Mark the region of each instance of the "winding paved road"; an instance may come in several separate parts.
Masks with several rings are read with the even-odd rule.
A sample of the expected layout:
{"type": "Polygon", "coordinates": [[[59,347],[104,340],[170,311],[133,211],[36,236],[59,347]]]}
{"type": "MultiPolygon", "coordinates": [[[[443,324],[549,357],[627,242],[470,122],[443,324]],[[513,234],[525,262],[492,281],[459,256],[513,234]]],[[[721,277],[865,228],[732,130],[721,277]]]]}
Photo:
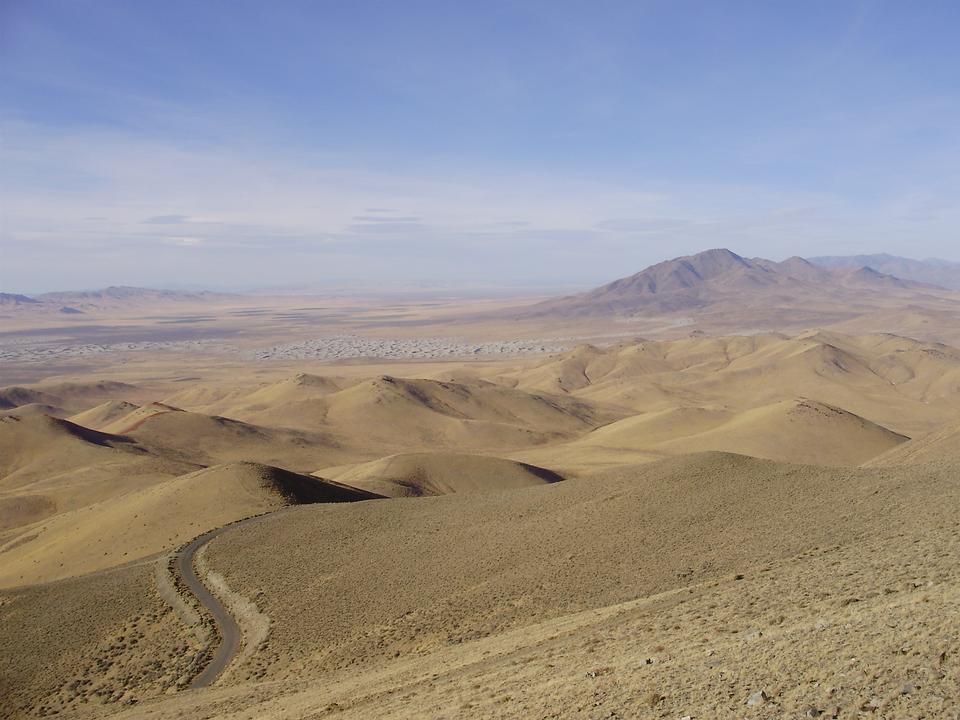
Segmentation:
{"type": "Polygon", "coordinates": [[[202,582],[196,573],[194,566],[195,553],[212,539],[225,531],[255,519],[249,518],[210,531],[198,537],[178,552],[176,559],[176,567],[186,587],[192,592],[199,602],[212,616],[218,627],[221,639],[210,662],[191,682],[189,687],[193,689],[206,687],[212,684],[228,665],[239,648],[242,634],[238,624],[226,608],[209,590],[202,582]]]}

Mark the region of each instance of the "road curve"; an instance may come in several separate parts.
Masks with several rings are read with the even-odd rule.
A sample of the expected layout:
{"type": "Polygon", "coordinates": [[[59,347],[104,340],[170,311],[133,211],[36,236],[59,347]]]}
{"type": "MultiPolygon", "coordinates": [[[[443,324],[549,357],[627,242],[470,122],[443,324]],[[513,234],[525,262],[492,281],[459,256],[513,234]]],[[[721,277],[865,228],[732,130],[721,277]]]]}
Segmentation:
{"type": "Polygon", "coordinates": [[[208,542],[228,529],[231,529],[257,518],[248,518],[207,532],[192,541],[178,552],[175,561],[177,570],[184,584],[210,614],[218,627],[220,640],[212,658],[200,674],[194,677],[189,686],[192,689],[207,687],[212,684],[229,664],[239,648],[242,634],[238,624],[226,608],[210,591],[202,582],[195,571],[194,562],[196,552],[208,542]]]}

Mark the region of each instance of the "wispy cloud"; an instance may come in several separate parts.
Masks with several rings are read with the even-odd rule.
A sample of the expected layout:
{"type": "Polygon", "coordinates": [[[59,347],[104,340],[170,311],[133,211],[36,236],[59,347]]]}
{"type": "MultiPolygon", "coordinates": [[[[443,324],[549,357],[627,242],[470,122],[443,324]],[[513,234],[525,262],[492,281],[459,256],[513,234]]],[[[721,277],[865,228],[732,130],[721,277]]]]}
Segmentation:
{"type": "Polygon", "coordinates": [[[167,215],[160,215],[147,218],[142,221],[145,224],[167,225],[172,224],[182,224],[187,222],[190,216],[179,214],[169,214],[167,215]]]}
{"type": "Polygon", "coordinates": [[[210,281],[212,268],[226,268],[235,284],[309,282],[321,267],[324,277],[356,277],[358,267],[371,279],[381,275],[429,279],[438,273],[449,279],[484,273],[507,280],[544,279],[598,281],[625,274],[664,257],[722,245],[743,253],[777,258],[797,253],[823,254],[869,242],[871,248],[911,253],[908,238],[925,237],[925,255],[949,255],[960,224],[960,205],[952,191],[960,182],[853,201],[839,193],[720,182],[654,179],[603,182],[516,171],[467,172],[455,163],[411,173],[271,150],[233,146],[190,147],[137,137],[123,131],[87,130],[52,133],[46,128],[22,123],[3,128],[8,141],[0,151],[0,186],[7,208],[0,237],[4,253],[0,282],[7,289],[36,290],[70,284],[69,272],[58,279],[48,268],[62,267],[90,278],[84,285],[117,282],[161,284],[172,278],[197,284],[210,281]],[[84,181],[63,183],[42,180],[59,174],[84,181]],[[189,266],[180,259],[185,251],[192,253],[189,266]]]}
{"type": "Polygon", "coordinates": [[[351,218],[357,222],[380,223],[380,224],[387,223],[419,223],[423,218],[416,216],[401,216],[389,215],[385,216],[377,215],[361,215],[351,218]]]}

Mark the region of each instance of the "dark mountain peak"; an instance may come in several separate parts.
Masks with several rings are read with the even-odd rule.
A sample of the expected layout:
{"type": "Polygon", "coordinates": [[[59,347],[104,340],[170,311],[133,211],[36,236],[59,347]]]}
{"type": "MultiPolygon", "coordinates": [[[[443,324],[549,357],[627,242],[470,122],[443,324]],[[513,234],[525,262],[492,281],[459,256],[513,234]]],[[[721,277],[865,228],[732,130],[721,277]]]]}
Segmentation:
{"type": "Polygon", "coordinates": [[[732,269],[752,267],[752,263],[739,255],[725,248],[717,248],[667,262],[677,262],[686,263],[694,269],[705,279],[728,271],[732,269]]]}
{"type": "Polygon", "coordinates": [[[693,255],[680,257],[653,265],[634,275],[617,280],[592,292],[593,296],[632,294],[654,295],[693,289],[707,281],[737,270],[748,270],[755,267],[751,262],[726,249],[713,249],[693,255]]]}

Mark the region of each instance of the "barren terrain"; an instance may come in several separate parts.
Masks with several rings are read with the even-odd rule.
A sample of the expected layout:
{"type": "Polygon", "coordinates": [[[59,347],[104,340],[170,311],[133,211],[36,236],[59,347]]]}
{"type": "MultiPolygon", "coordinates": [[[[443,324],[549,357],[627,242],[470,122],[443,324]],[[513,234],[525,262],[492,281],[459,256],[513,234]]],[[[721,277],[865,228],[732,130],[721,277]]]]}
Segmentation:
{"type": "Polygon", "coordinates": [[[795,258],[780,264],[713,251],[671,261],[593,291],[562,298],[306,298],[148,292],[128,288],[3,302],[0,336],[0,712],[4,717],[244,718],[427,717],[739,718],[744,717],[955,717],[960,698],[960,484],[960,296],[948,290],[855,268],[825,269],[795,258]],[[240,630],[222,665],[209,665],[226,631],[182,570],[184,561],[240,630]]]}

